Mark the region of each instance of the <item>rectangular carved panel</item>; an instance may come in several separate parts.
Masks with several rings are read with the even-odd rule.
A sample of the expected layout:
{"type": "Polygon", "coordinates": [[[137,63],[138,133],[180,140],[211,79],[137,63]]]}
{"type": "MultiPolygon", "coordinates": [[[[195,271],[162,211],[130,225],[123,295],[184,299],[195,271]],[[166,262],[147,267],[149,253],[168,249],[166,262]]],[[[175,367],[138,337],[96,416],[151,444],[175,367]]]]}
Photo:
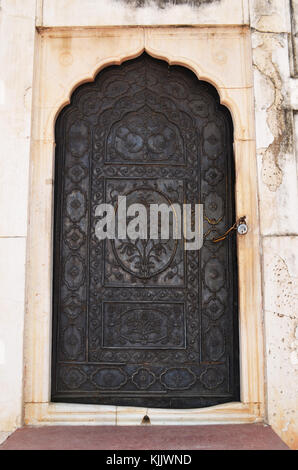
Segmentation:
{"type": "Polygon", "coordinates": [[[142,303],[105,302],[103,308],[103,348],[140,349],[185,349],[185,329],[184,304],[142,302],[142,303]]]}

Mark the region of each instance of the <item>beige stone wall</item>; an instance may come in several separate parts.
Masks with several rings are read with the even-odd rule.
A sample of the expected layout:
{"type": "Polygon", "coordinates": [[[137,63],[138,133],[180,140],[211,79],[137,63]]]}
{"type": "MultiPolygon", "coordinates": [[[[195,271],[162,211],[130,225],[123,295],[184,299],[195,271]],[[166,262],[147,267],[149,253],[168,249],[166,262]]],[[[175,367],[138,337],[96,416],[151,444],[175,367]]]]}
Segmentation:
{"type": "Polygon", "coordinates": [[[9,431],[22,424],[23,339],[25,298],[25,276],[28,192],[31,125],[31,103],[33,79],[35,6],[35,0],[6,0],[1,2],[0,19],[0,136],[1,143],[0,158],[0,321],[0,431],[9,431]]]}
{"type": "MultiPolygon", "coordinates": [[[[257,149],[259,224],[261,236],[263,311],[265,342],[266,419],[292,448],[298,447],[297,409],[298,301],[298,190],[297,177],[298,141],[298,64],[297,50],[298,0],[224,0],[202,1],[169,2],[163,9],[159,0],[148,0],[138,7],[137,2],[120,0],[1,0],[0,5],[0,128],[1,144],[0,167],[0,280],[0,435],[21,425],[23,410],[23,366],[26,374],[27,363],[23,364],[26,276],[25,271],[28,219],[29,165],[32,148],[51,143],[33,142],[32,137],[42,123],[36,121],[36,113],[32,114],[32,93],[37,87],[38,73],[41,68],[38,35],[35,30],[35,24],[42,31],[46,28],[63,28],[64,32],[78,29],[82,35],[85,27],[93,27],[96,36],[96,27],[116,26],[205,25],[229,26],[250,24],[252,36],[252,63],[254,78],[256,133],[256,145],[254,141],[254,129],[242,129],[239,123],[239,141],[248,139],[247,150],[252,145],[257,149]]],[[[49,181],[40,183],[45,192],[49,190],[49,181]]],[[[234,93],[237,102],[237,86],[234,93]]],[[[249,149],[243,156],[250,155],[249,149]]],[[[72,88],[76,84],[70,80],[72,88]]]]}
{"type": "Polygon", "coordinates": [[[170,25],[230,25],[249,24],[248,2],[240,0],[163,0],[43,0],[43,6],[40,10],[39,23],[46,27],[61,26],[69,27],[78,26],[98,27],[105,26],[170,25]]]}
{"type": "Polygon", "coordinates": [[[298,11],[298,1],[273,0],[269,2],[264,0],[252,0],[250,4],[252,37],[256,122],[256,136],[259,189],[260,228],[262,237],[263,259],[263,296],[265,331],[267,410],[267,420],[283,439],[292,447],[298,447],[298,431],[297,396],[298,384],[297,371],[298,281],[298,196],[297,173],[298,154],[295,144],[298,140],[296,112],[298,103],[297,98],[298,82],[297,75],[294,37],[298,11]],[[296,136],[295,131],[294,119],[296,123],[296,136]]]}

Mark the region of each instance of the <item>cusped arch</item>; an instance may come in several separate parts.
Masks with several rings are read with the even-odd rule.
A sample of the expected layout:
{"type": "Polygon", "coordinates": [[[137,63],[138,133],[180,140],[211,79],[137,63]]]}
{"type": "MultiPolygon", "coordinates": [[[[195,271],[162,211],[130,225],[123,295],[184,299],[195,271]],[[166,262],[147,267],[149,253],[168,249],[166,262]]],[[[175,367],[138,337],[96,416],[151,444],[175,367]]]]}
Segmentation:
{"type": "Polygon", "coordinates": [[[53,124],[53,133],[55,136],[55,128],[57,120],[64,108],[71,104],[74,95],[80,87],[88,83],[94,83],[101,72],[110,67],[115,66],[120,66],[126,62],[130,61],[139,57],[143,54],[147,55],[158,60],[166,62],[170,66],[176,66],[184,68],[193,72],[199,82],[204,82],[210,85],[210,89],[214,89],[215,94],[223,109],[226,108],[226,113],[230,116],[233,126],[232,126],[236,135],[241,135],[243,131],[241,124],[241,113],[238,105],[220,79],[208,71],[203,70],[200,64],[195,61],[185,57],[177,57],[157,51],[147,46],[129,54],[124,54],[118,57],[111,57],[102,59],[90,73],[82,75],[81,79],[77,77],[74,83],[68,87],[67,94],[54,112],[52,120],[53,124]]]}

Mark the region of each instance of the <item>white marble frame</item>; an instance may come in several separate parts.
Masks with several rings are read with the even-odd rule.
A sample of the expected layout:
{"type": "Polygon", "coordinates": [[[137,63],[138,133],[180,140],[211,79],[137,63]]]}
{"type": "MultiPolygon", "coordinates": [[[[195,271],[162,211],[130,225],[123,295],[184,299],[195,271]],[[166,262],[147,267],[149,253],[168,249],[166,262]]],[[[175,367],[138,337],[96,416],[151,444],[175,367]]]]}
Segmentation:
{"type": "Polygon", "coordinates": [[[261,257],[258,210],[258,197],[253,90],[250,33],[248,27],[138,28],[116,28],[47,28],[39,30],[36,39],[31,155],[28,246],[27,253],[24,390],[24,422],[31,425],[57,424],[140,424],[144,415],[148,414],[152,424],[194,424],[259,422],[264,420],[264,379],[263,322],[261,282],[261,257]],[[247,215],[250,232],[238,240],[240,348],[241,402],[194,410],[166,410],[95,405],[60,404],[50,402],[51,359],[52,237],[53,221],[54,133],[55,120],[61,109],[69,103],[71,94],[78,85],[92,80],[101,69],[112,64],[117,64],[141,54],[145,50],[154,57],[166,60],[170,64],[177,64],[190,68],[199,78],[210,82],[217,88],[222,103],[230,109],[234,123],[235,141],[234,146],[236,173],[236,206],[237,216],[247,215]]]}

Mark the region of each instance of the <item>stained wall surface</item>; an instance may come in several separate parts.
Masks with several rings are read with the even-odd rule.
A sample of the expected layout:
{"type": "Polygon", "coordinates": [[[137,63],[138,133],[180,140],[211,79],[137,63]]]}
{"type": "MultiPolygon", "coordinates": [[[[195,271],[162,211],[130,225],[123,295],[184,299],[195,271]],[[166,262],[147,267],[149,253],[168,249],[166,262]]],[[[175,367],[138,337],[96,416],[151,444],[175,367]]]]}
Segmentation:
{"type": "Polygon", "coordinates": [[[26,276],[26,250],[30,180],[29,169],[32,129],[38,124],[32,121],[32,96],[40,67],[38,51],[39,32],[45,28],[79,29],[93,27],[96,35],[96,27],[206,25],[222,26],[247,25],[251,28],[252,67],[254,82],[258,184],[259,219],[261,235],[263,313],[265,340],[265,369],[267,420],[292,449],[298,446],[297,412],[298,312],[298,188],[297,180],[298,136],[298,46],[297,39],[298,17],[298,0],[151,0],[1,0],[0,5],[0,120],[1,151],[0,160],[0,340],[0,436],[20,426],[23,420],[23,373],[27,366],[23,361],[26,276]]]}
{"type": "Polygon", "coordinates": [[[27,219],[31,125],[31,109],[33,78],[35,27],[35,0],[17,1],[8,0],[0,3],[0,108],[0,139],[3,144],[0,154],[0,284],[0,432],[9,431],[22,424],[23,337],[25,302],[25,278],[27,219]]]}

